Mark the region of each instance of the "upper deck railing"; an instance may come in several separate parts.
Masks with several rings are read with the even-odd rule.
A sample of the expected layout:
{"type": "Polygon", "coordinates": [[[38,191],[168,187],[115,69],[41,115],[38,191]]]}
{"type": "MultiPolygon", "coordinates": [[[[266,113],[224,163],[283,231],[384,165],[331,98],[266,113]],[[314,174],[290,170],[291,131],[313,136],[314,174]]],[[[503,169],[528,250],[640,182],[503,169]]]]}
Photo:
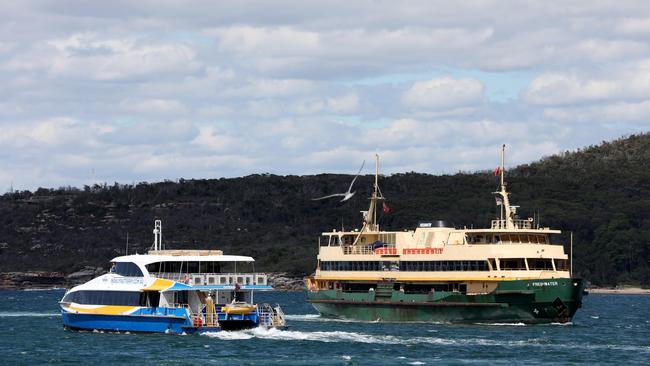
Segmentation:
{"type": "Polygon", "coordinates": [[[373,247],[373,245],[346,245],[342,247],[344,255],[356,255],[379,254],[397,254],[396,244],[386,244],[377,247],[373,247]]]}
{"type": "MultiPolygon", "coordinates": [[[[514,219],[516,220],[512,220],[514,225],[515,230],[516,229],[532,229],[532,223],[530,220],[514,219]]],[[[491,229],[508,229],[507,224],[507,220],[492,220],[491,223],[491,229]]]]}
{"type": "Polygon", "coordinates": [[[231,273],[222,273],[218,274],[208,273],[186,273],[153,272],[149,274],[155,278],[167,279],[188,284],[194,286],[217,285],[233,285],[237,284],[242,285],[268,285],[268,276],[265,274],[253,274],[231,273]]]}

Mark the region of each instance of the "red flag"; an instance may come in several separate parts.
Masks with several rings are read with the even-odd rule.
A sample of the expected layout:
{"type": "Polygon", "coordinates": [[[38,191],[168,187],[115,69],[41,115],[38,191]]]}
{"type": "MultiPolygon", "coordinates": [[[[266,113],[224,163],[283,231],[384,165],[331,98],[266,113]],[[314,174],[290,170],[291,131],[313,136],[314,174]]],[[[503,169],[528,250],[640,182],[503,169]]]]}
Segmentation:
{"type": "Polygon", "coordinates": [[[391,210],[389,206],[384,202],[382,202],[383,206],[383,213],[386,214],[390,213],[391,210]]]}
{"type": "Polygon", "coordinates": [[[500,171],[500,167],[497,167],[494,172],[494,176],[497,177],[495,176],[499,176],[501,169],[500,171]]]}

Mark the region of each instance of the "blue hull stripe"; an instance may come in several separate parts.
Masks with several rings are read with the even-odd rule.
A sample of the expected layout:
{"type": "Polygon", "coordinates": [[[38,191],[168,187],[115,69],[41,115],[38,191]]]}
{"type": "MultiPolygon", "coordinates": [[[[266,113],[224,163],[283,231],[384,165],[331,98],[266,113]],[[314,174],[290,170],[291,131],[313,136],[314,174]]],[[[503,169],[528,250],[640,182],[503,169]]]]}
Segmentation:
{"type": "Polygon", "coordinates": [[[191,326],[190,321],[186,318],[171,316],[143,316],[121,315],[80,314],[62,312],[62,318],[64,326],[75,329],[92,330],[124,331],[137,332],[155,332],[162,333],[166,332],[179,333],[183,332],[182,326],[191,326]]]}

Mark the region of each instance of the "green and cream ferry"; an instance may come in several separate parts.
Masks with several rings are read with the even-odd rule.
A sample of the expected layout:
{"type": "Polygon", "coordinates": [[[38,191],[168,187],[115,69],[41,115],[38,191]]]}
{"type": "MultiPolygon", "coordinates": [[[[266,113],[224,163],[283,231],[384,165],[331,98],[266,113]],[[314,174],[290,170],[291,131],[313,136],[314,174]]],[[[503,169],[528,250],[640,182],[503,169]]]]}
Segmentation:
{"type": "Polygon", "coordinates": [[[422,223],[414,230],[398,231],[382,231],[377,222],[378,202],[384,199],[378,184],[378,158],[373,192],[368,211],[363,211],[363,225],[361,230],[324,232],[320,238],[316,272],[306,279],[308,290],[308,301],[324,316],[339,317],[369,321],[407,321],[561,323],[570,321],[581,304],[584,286],[582,279],[572,277],[568,255],[561,244],[554,242],[554,237],[561,231],[535,225],[534,219],[519,219],[516,215],[517,206],[511,206],[504,178],[503,149],[500,173],[500,187],[496,194],[497,204],[501,206],[501,215],[486,229],[454,228],[441,221],[422,223]]]}

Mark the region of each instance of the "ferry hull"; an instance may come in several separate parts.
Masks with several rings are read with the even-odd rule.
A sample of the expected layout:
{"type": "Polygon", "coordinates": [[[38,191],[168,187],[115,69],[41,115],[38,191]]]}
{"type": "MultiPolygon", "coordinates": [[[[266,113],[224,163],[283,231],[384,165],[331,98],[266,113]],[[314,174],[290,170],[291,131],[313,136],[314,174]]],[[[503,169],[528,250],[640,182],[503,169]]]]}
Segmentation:
{"type": "Polygon", "coordinates": [[[63,323],[65,328],[75,330],[97,330],[127,332],[178,333],[183,333],[182,326],[192,325],[186,318],[171,316],[145,316],[123,315],[112,315],[94,314],[72,313],[62,312],[63,323]]]}
{"type": "Polygon", "coordinates": [[[562,323],[570,321],[581,304],[583,292],[583,282],[578,279],[554,279],[530,281],[503,281],[493,293],[484,295],[465,295],[449,292],[440,293],[433,295],[412,295],[393,291],[390,298],[378,299],[371,293],[364,298],[363,294],[338,292],[334,290],[328,290],[308,293],[308,300],[323,316],[338,317],[367,321],[424,322],[466,322],[545,323],[558,322],[562,323]]]}

